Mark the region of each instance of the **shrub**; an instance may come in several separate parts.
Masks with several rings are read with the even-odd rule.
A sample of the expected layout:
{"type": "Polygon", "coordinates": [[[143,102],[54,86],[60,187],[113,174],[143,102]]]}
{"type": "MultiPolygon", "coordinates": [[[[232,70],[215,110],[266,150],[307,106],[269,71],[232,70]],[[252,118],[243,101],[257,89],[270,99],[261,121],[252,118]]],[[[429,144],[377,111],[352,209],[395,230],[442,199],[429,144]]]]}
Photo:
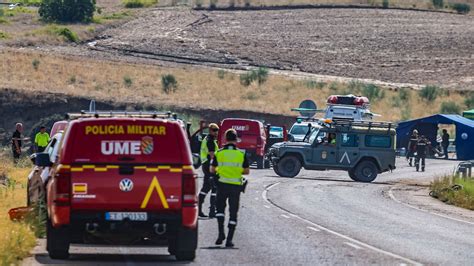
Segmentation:
{"type": "Polygon", "coordinates": [[[389,7],[389,0],[383,0],[383,4],[382,4],[384,9],[390,8],[389,7]]]}
{"type": "Polygon", "coordinates": [[[69,77],[68,83],[71,84],[75,84],[76,82],[76,77],[77,76],[73,75],[69,77]]]}
{"type": "Polygon", "coordinates": [[[241,85],[245,86],[247,86],[245,87],[250,86],[254,79],[252,73],[245,73],[240,75],[240,81],[241,85]]]}
{"type": "Polygon", "coordinates": [[[350,91],[350,93],[357,94],[359,94],[364,86],[364,83],[361,82],[356,80],[351,80],[348,84],[348,88],[350,91]]]}
{"type": "Polygon", "coordinates": [[[5,14],[5,12],[3,8],[0,8],[0,17],[3,17],[5,14]]]}
{"type": "Polygon", "coordinates": [[[251,0],[245,0],[245,7],[250,7],[251,5],[251,0]]]}
{"type": "Polygon", "coordinates": [[[217,4],[218,0],[210,0],[210,9],[215,9],[217,4]]]}
{"type": "Polygon", "coordinates": [[[269,72],[267,68],[263,67],[259,67],[254,75],[256,75],[256,78],[259,85],[260,85],[266,82],[268,78],[268,74],[269,72]]]}
{"type": "Polygon", "coordinates": [[[123,3],[126,8],[138,8],[149,7],[157,3],[157,0],[124,0],[123,3]]]}
{"type": "Polygon", "coordinates": [[[365,84],[362,88],[361,92],[363,96],[365,96],[371,100],[376,100],[381,99],[385,97],[385,93],[377,86],[373,84],[365,84]]]}
{"type": "Polygon", "coordinates": [[[444,102],[442,103],[440,108],[440,112],[444,114],[459,114],[461,111],[461,107],[454,102],[450,102],[452,101],[448,102],[444,102]]]}
{"type": "Polygon", "coordinates": [[[443,8],[444,6],[444,1],[442,0],[432,0],[433,6],[436,8],[443,8]]]}
{"type": "Polygon", "coordinates": [[[226,74],[226,71],[221,69],[222,70],[218,70],[217,73],[217,75],[219,79],[224,79],[226,74]]]}
{"type": "Polygon", "coordinates": [[[131,78],[128,76],[124,76],[123,79],[124,85],[127,87],[131,87],[133,82],[131,78]]]}
{"type": "Polygon", "coordinates": [[[404,101],[408,101],[410,97],[411,93],[409,89],[401,88],[400,88],[398,92],[399,99],[404,101]]]}
{"type": "Polygon", "coordinates": [[[39,67],[40,63],[41,62],[37,59],[35,59],[32,61],[32,65],[34,69],[35,70],[37,71],[39,67]]]}
{"type": "Polygon", "coordinates": [[[472,94],[468,95],[464,102],[467,108],[472,109],[474,109],[474,93],[470,93],[472,94]]]}
{"type": "Polygon", "coordinates": [[[202,6],[202,0],[196,0],[195,3],[195,4],[197,8],[201,8],[202,6]]]}
{"type": "Polygon", "coordinates": [[[42,2],[42,0],[18,0],[20,1],[16,0],[18,1],[14,1],[22,4],[25,6],[40,6],[42,2]]]}
{"type": "Polygon", "coordinates": [[[451,8],[456,11],[460,14],[466,14],[470,12],[471,8],[469,4],[463,3],[456,3],[451,5],[451,8]]]}
{"type": "Polygon", "coordinates": [[[39,14],[44,21],[71,22],[88,22],[92,21],[93,15],[95,8],[96,0],[42,0],[39,10],[39,14]]]}
{"type": "Polygon", "coordinates": [[[177,88],[177,84],[178,84],[176,79],[172,74],[168,74],[166,75],[162,75],[161,81],[162,85],[162,90],[167,94],[169,94],[171,92],[175,92],[177,88]]]}
{"type": "Polygon", "coordinates": [[[324,88],[327,84],[324,82],[319,82],[312,80],[308,80],[310,81],[306,81],[305,86],[309,89],[319,89],[319,90],[324,88]]]}
{"type": "Polygon", "coordinates": [[[0,40],[3,39],[7,39],[8,38],[8,34],[4,32],[0,31],[0,40]]]}
{"type": "Polygon", "coordinates": [[[428,85],[421,89],[418,93],[419,97],[427,101],[431,102],[437,99],[438,95],[442,93],[442,89],[436,86],[430,85],[428,85]]]}
{"type": "Polygon", "coordinates": [[[60,27],[56,29],[56,33],[59,37],[60,36],[64,37],[64,39],[71,42],[75,42],[75,43],[79,42],[79,39],[76,33],[70,30],[69,28],[65,27],[60,27]]]}

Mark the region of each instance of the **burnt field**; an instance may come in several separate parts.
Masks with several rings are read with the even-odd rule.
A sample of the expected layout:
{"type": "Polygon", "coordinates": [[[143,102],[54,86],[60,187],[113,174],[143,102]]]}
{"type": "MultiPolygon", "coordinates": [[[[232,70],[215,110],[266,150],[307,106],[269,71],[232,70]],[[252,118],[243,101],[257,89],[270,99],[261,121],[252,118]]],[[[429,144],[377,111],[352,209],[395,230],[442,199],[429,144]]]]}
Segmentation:
{"type": "Polygon", "coordinates": [[[243,11],[198,11],[182,8],[180,9],[155,9],[121,27],[106,30],[98,40],[95,47],[99,49],[114,50],[128,54],[178,62],[240,68],[248,66],[265,66],[278,69],[295,70],[326,75],[379,80],[388,82],[422,84],[432,84],[455,89],[474,89],[474,20],[472,16],[432,12],[372,9],[315,9],[243,11]]]}

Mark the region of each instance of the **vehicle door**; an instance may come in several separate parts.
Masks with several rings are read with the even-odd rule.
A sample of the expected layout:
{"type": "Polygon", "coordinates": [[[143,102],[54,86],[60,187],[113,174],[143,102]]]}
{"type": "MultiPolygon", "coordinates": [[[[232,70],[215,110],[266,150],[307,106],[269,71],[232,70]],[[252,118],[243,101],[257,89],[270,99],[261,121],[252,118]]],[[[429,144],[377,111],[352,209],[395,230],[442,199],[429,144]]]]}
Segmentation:
{"type": "Polygon", "coordinates": [[[312,163],[323,168],[326,166],[332,166],[337,164],[337,145],[328,142],[328,132],[323,130],[319,130],[317,136],[311,136],[309,140],[312,144],[313,149],[312,154],[312,163]]]}
{"type": "Polygon", "coordinates": [[[354,133],[339,133],[338,146],[339,146],[338,153],[338,157],[337,161],[339,165],[349,167],[354,165],[357,161],[359,157],[359,135],[354,133]]]}

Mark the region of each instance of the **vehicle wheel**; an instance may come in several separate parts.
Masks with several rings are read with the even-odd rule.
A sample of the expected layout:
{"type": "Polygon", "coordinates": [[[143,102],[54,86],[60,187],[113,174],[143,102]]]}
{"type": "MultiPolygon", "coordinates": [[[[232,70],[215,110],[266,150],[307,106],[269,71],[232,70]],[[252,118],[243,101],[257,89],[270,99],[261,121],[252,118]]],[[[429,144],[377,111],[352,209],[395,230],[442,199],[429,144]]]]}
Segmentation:
{"type": "Polygon", "coordinates": [[[278,170],[280,176],[285,177],[290,177],[292,178],[298,175],[302,167],[301,162],[297,157],[293,156],[286,156],[279,161],[277,166],[278,170]]]}
{"type": "Polygon", "coordinates": [[[175,249],[171,248],[170,253],[173,252],[175,256],[178,261],[191,261],[195,259],[198,239],[198,229],[193,229],[181,228],[178,232],[177,237],[175,241],[175,249]]]}
{"type": "Polygon", "coordinates": [[[264,167],[264,157],[257,156],[256,162],[257,166],[257,169],[263,169],[264,167]]]}
{"type": "Polygon", "coordinates": [[[355,181],[359,181],[357,178],[356,174],[355,176],[355,169],[351,168],[353,169],[349,169],[348,172],[350,178],[355,181]]]}
{"type": "Polygon", "coordinates": [[[355,171],[355,176],[358,182],[367,182],[365,183],[371,182],[376,179],[378,172],[377,166],[372,161],[366,160],[361,162],[356,166],[355,171]]]}
{"type": "Polygon", "coordinates": [[[171,255],[176,255],[176,239],[170,239],[168,243],[168,251],[170,254],[171,255]]]}
{"type": "Polygon", "coordinates": [[[53,227],[50,218],[47,221],[46,236],[47,234],[47,250],[50,258],[55,259],[67,259],[69,256],[69,246],[70,246],[68,230],[67,228],[63,226],[58,228],[53,227]]]}
{"type": "Polygon", "coordinates": [[[279,176],[282,176],[281,172],[279,171],[278,166],[277,164],[274,164],[273,167],[274,172],[279,176]]]}
{"type": "Polygon", "coordinates": [[[175,255],[176,259],[179,261],[193,261],[195,259],[196,253],[195,251],[189,251],[187,252],[177,252],[175,255]]]}

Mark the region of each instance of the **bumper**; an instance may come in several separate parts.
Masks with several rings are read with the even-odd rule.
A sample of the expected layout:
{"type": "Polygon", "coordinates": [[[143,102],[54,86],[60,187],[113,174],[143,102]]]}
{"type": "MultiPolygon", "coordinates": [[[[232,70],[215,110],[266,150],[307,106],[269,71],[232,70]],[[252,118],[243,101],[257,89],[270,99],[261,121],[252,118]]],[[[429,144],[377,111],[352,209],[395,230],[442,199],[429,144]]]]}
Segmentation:
{"type": "Polygon", "coordinates": [[[169,239],[176,239],[182,227],[182,218],[180,214],[170,213],[171,214],[148,213],[148,217],[147,221],[132,221],[128,220],[120,221],[109,221],[105,219],[105,212],[72,212],[69,226],[71,239],[71,243],[90,243],[101,244],[124,245],[149,245],[156,246],[167,245],[169,239]]]}

